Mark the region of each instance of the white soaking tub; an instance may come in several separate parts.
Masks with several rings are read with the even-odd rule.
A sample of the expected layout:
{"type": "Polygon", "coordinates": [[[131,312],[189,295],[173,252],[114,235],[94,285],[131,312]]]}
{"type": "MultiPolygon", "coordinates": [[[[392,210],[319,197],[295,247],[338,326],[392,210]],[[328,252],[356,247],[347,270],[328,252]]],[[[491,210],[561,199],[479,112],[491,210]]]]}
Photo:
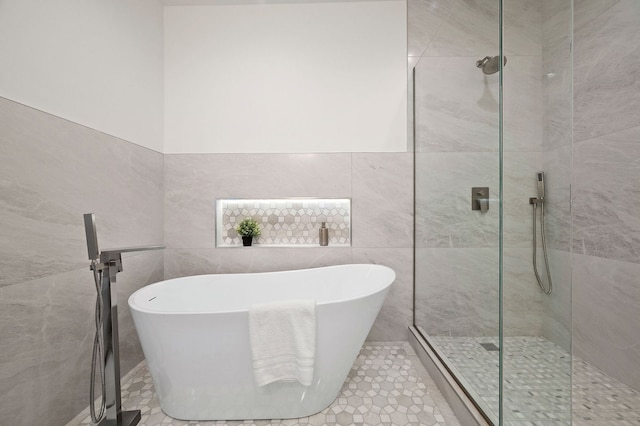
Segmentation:
{"type": "Polygon", "coordinates": [[[129,304],[162,410],[171,417],[186,420],[276,419],[305,417],[323,410],[336,398],[396,276],[392,269],[379,265],[353,264],[302,270],[264,273],[205,275],[173,279],[149,285],[133,293],[129,299],[129,304]],[[250,305],[311,298],[316,301],[316,353],[312,385],[307,387],[297,382],[276,382],[259,388],[254,382],[249,338],[248,311],[250,305]]]}

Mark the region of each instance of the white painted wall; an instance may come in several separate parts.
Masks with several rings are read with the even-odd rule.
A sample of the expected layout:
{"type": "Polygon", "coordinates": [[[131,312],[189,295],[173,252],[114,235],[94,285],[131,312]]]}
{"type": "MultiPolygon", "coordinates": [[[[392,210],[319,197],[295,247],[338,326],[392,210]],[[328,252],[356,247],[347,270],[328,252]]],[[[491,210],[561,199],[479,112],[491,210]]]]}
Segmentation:
{"type": "Polygon", "coordinates": [[[0,5],[0,96],[7,98],[158,151],[162,151],[163,89],[163,6],[158,0],[48,0],[1,0],[0,5]]]}
{"type": "Polygon", "coordinates": [[[166,6],[165,12],[165,153],[359,152],[401,152],[407,150],[406,5],[404,1],[370,1],[366,2],[184,6],[166,6]]]}

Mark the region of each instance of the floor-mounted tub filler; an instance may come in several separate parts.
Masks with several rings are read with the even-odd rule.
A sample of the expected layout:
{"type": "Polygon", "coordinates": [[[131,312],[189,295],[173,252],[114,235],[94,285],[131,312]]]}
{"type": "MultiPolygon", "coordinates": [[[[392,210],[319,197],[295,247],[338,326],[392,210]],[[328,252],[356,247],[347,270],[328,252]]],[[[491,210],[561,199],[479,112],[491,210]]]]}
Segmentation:
{"type": "Polygon", "coordinates": [[[386,266],[358,264],[279,272],[240,274],[204,275],[168,280],[147,286],[135,292],[128,300],[162,410],[171,417],[184,420],[225,420],[298,418],[312,415],[328,407],[337,396],[382,305],[396,273],[386,266]],[[251,306],[289,300],[315,300],[316,338],[313,378],[309,387],[297,382],[276,382],[261,386],[256,385],[251,353],[249,326],[249,310],[251,306]]]}

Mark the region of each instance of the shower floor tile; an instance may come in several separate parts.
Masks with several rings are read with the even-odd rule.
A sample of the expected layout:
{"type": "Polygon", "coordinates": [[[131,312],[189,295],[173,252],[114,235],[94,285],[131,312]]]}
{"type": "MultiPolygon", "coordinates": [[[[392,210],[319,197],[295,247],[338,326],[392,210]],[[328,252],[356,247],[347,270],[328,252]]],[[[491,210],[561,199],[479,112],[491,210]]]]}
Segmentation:
{"type": "MultiPolygon", "coordinates": [[[[174,425],[236,425],[241,426],[258,425],[262,426],[289,425],[430,425],[460,426],[460,424],[408,343],[402,342],[392,344],[367,342],[363,347],[337,399],[326,409],[320,413],[301,419],[248,421],[182,421],[173,419],[162,412],[155,396],[151,377],[144,362],[122,383],[122,403],[125,410],[139,409],[142,413],[141,426],[174,425]]],[[[66,426],[92,425],[87,409],[66,426]]]]}
{"type": "MultiPolygon", "coordinates": [[[[530,425],[544,426],[548,425],[613,426],[640,425],[640,393],[612,378],[586,362],[574,357],[572,366],[567,352],[546,339],[538,337],[507,337],[504,342],[504,391],[507,396],[504,400],[504,424],[509,426],[530,425]],[[568,393],[571,385],[572,394],[568,393]]],[[[437,344],[439,353],[448,359],[448,365],[462,375],[466,381],[465,385],[479,400],[485,412],[493,413],[493,418],[497,418],[498,404],[498,352],[490,349],[492,344],[498,345],[498,338],[432,336],[431,340],[437,344]]]]}

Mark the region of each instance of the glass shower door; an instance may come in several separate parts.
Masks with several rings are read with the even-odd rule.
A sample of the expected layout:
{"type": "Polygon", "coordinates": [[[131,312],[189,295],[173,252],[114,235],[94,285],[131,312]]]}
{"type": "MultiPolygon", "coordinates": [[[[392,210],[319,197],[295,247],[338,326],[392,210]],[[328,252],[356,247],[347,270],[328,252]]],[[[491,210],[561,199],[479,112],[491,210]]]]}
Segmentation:
{"type": "Polygon", "coordinates": [[[571,425],[571,334],[570,203],[572,122],[571,67],[571,0],[503,0],[503,50],[509,61],[503,71],[503,221],[503,283],[502,424],[508,425],[529,422],[544,425],[571,425]]]}
{"type": "Polygon", "coordinates": [[[499,152],[500,133],[499,60],[499,1],[468,2],[460,0],[451,2],[409,2],[410,24],[410,56],[413,52],[415,108],[415,324],[438,355],[492,421],[497,425],[499,393],[499,152]]]}
{"type": "Polygon", "coordinates": [[[414,74],[415,191],[415,326],[492,423],[508,425],[530,422],[537,424],[569,425],[571,421],[571,359],[570,355],[571,307],[570,233],[571,127],[571,0],[500,0],[435,2],[409,2],[410,58],[414,74]],[[487,204],[471,199],[488,188],[487,204]]]}

